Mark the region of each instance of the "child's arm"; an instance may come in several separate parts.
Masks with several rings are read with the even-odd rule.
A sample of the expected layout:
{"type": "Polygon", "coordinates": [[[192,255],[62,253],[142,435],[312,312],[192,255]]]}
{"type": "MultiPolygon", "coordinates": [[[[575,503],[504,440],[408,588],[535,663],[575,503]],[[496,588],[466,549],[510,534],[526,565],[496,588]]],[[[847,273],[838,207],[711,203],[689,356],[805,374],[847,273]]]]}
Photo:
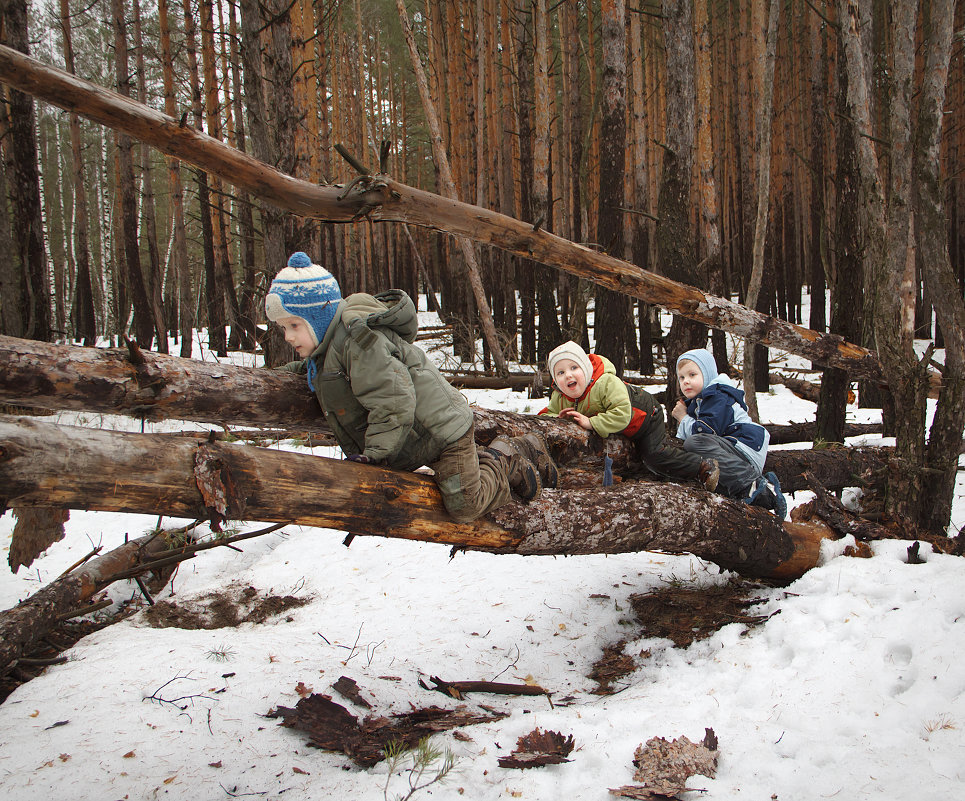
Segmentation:
{"type": "Polygon", "coordinates": [[[556,417],[560,416],[562,404],[562,398],[561,394],[558,390],[554,389],[551,394],[550,400],[546,408],[538,412],[538,416],[556,417]]]}
{"type": "Polygon", "coordinates": [[[686,404],[679,399],[670,413],[678,423],[678,428],[676,434],[680,439],[687,439],[693,432],[693,427],[696,422],[695,418],[688,414],[686,404]]]}
{"type": "Polygon", "coordinates": [[[604,374],[596,382],[591,390],[591,407],[600,409],[598,413],[589,415],[588,421],[592,429],[600,436],[605,438],[611,434],[623,431],[632,420],[632,408],[627,387],[623,380],[613,374],[604,374]]]}

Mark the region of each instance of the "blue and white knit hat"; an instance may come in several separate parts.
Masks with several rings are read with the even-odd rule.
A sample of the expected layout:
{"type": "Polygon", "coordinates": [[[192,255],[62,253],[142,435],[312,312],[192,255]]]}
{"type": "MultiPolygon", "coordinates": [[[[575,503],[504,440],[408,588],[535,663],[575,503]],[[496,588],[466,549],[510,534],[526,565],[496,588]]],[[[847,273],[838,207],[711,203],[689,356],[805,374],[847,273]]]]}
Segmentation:
{"type": "Polygon", "coordinates": [[[287,317],[300,317],[308,322],[315,338],[315,346],[321,342],[335,314],[341,298],[340,288],[335,278],[324,268],[311,262],[310,256],[303,252],[294,252],[289,259],[287,266],[278,272],[271,285],[265,301],[266,314],[269,320],[275,321],[287,317]]]}

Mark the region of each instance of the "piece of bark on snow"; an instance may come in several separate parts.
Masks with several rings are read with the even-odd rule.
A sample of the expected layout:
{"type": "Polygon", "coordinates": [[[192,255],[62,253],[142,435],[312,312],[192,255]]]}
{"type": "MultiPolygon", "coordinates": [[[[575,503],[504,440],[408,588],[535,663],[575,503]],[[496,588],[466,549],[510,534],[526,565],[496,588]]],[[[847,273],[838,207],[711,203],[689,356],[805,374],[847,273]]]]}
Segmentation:
{"type": "Polygon", "coordinates": [[[228,443],[198,443],[150,435],[62,426],[27,418],[0,418],[0,484],[7,503],[171,515],[191,519],[213,514],[224,518],[294,523],[349,532],[442,543],[467,549],[527,555],[560,555],[632,552],[650,550],[693,554],[748,576],[793,579],[815,565],[825,527],[782,524],[772,514],[691,487],[640,481],[574,490],[546,490],[536,501],[509,503],[486,518],[467,523],[455,523],[445,511],[436,485],[425,475],[388,470],[375,466],[228,443]]]}
{"type": "Polygon", "coordinates": [[[20,566],[29,567],[35,558],[46,550],[50,545],[63,539],[65,535],[64,525],[69,518],[69,511],[65,509],[46,507],[16,507],[11,510],[17,520],[13,532],[8,555],[8,563],[12,573],[17,573],[20,566]]]}
{"type": "Polygon", "coordinates": [[[281,725],[305,732],[309,736],[308,745],[322,749],[344,753],[362,767],[369,768],[385,758],[384,748],[391,743],[397,743],[406,748],[413,747],[426,736],[458,727],[494,721],[506,717],[505,713],[491,712],[487,714],[470,712],[463,706],[448,710],[433,706],[393,715],[389,717],[372,715],[361,721],[344,707],[336,703],[327,695],[313,694],[298,701],[294,708],[279,707],[268,712],[267,717],[283,719],[281,725]]]}
{"type": "Polygon", "coordinates": [[[575,745],[573,735],[565,736],[560,732],[548,730],[544,731],[538,727],[532,731],[518,738],[516,747],[510,755],[498,758],[498,765],[503,768],[526,769],[571,761],[568,757],[575,745]]]}
{"type": "Polygon", "coordinates": [[[342,696],[356,705],[370,710],[373,706],[361,695],[359,686],[355,680],[345,676],[341,676],[331,687],[342,696]]]}
{"type": "Polygon", "coordinates": [[[636,749],[633,762],[637,769],[634,774],[634,780],[643,783],[642,786],[629,786],[609,790],[612,795],[641,799],[648,799],[656,797],[673,797],[688,789],[686,785],[689,778],[695,774],[700,774],[712,779],[715,775],[719,754],[717,738],[712,728],[707,728],[702,743],[693,743],[685,735],[670,741],[661,737],[654,737],[636,749]]]}

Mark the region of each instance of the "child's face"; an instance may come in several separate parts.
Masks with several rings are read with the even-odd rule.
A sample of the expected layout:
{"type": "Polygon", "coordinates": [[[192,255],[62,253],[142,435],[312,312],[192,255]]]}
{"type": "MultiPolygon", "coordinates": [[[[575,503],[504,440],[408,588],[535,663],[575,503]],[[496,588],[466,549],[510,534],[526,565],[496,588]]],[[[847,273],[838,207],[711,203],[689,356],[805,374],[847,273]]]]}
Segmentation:
{"type": "Polygon", "coordinates": [[[702,391],[704,383],[703,375],[697,364],[689,360],[684,360],[678,365],[677,372],[678,382],[682,393],[688,400],[694,397],[702,391]]]}
{"type": "Polygon", "coordinates": [[[576,398],[581,397],[587,385],[587,378],[582,368],[574,361],[570,359],[562,359],[555,364],[553,379],[560,391],[569,397],[576,398]]]}
{"type": "Polygon", "coordinates": [[[299,317],[292,316],[278,319],[275,323],[282,329],[286,342],[292,346],[300,358],[308,358],[316,347],[312,332],[307,321],[299,317]]]}

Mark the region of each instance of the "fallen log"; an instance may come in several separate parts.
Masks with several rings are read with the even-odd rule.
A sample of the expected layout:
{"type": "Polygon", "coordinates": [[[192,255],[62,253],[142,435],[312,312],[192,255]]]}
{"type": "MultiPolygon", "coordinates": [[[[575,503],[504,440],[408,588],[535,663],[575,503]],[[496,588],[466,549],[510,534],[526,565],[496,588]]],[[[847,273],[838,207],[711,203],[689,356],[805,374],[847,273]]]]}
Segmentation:
{"type": "Polygon", "coordinates": [[[688,552],[744,575],[785,580],[797,577],[816,563],[820,540],[830,533],[824,526],[781,524],[773,515],[691,487],[631,480],[607,487],[546,491],[533,503],[512,503],[473,523],[457,523],[447,516],[434,483],[426,476],[343,461],[222,442],[200,443],[155,435],[112,432],[53,424],[30,418],[0,418],[0,509],[12,504],[156,514],[190,518],[237,519],[295,523],[350,532],[447,544],[459,549],[526,555],[565,555],[645,551],[688,552]]]}
{"type": "Polygon", "coordinates": [[[104,587],[109,577],[131,568],[152,554],[164,550],[167,546],[163,538],[151,534],[125,543],[104,555],[92,560],[51,582],[45,587],[16,606],[0,614],[0,675],[7,672],[20,657],[37,641],[61,622],[66,614],[76,610],[78,615],[84,612],[80,607],[104,587]]]}
{"type": "Polygon", "coordinates": [[[673,313],[756,342],[777,347],[823,365],[847,369],[854,377],[881,380],[881,369],[875,353],[832,334],[822,333],[748,309],[729,299],[714,296],[643,269],[631,263],[553,235],[542,228],[487,209],[446,198],[402,184],[384,175],[359,177],[347,190],[337,186],[322,186],[298,180],[152,108],[43,63],[7,46],[0,45],[0,80],[21,91],[135,137],[167,155],[180,159],[297,215],[333,222],[354,222],[362,218],[415,224],[482,242],[588,280],[619,293],[644,300],[673,313]]]}
{"type": "MultiPolygon", "coordinates": [[[[133,416],[146,420],[188,420],[216,426],[264,426],[308,433],[331,433],[313,395],[308,391],[304,377],[285,372],[203,362],[149,352],[87,348],[0,336],[0,402],[28,407],[51,408],[133,416]]],[[[484,446],[500,434],[515,436],[535,431],[543,435],[559,464],[577,464],[588,469],[602,469],[604,447],[618,472],[632,467],[630,442],[621,437],[612,437],[607,443],[576,425],[555,419],[473,407],[476,441],[484,446]]],[[[807,488],[800,475],[807,468],[816,474],[827,488],[835,489],[856,484],[854,475],[884,476],[881,450],[862,448],[859,456],[846,451],[771,451],[767,468],[775,470],[788,492],[807,488]]]]}
{"type": "MultiPolygon", "coordinates": [[[[813,441],[817,430],[815,421],[808,422],[781,424],[769,424],[765,426],[770,434],[770,444],[774,445],[813,441]]],[[[866,435],[881,434],[883,430],[882,423],[845,423],[844,434],[846,438],[866,435]]]]}

